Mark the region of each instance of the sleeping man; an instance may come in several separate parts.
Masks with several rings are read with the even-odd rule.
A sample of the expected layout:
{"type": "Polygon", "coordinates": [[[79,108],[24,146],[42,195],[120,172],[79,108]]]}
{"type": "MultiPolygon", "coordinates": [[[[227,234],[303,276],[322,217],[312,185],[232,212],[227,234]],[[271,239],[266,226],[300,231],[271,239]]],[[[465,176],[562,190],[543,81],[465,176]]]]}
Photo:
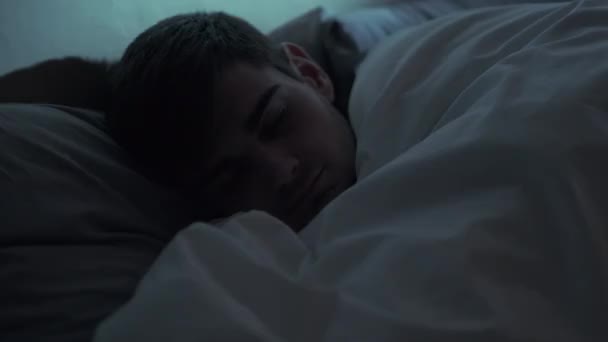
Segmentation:
{"type": "MultiPolygon", "coordinates": [[[[295,235],[254,214],[227,221],[222,227],[198,222],[180,231],[146,272],[130,301],[100,324],[95,341],[521,341],[608,341],[605,325],[608,314],[608,106],[608,5],[602,0],[491,8],[449,16],[395,33],[370,52],[358,68],[349,103],[348,120],[333,107],[334,89],[326,73],[298,46],[284,42],[277,56],[264,36],[244,21],[221,13],[180,15],[159,22],[135,39],[119,62],[112,66],[111,105],[104,109],[113,134],[151,178],[182,190],[202,222],[253,209],[269,212],[301,234],[295,235]]],[[[5,89],[0,78],[0,103],[5,89]]]]}
{"type": "Polygon", "coordinates": [[[357,184],[337,197],[297,237],[252,213],[226,222],[221,231],[201,222],[181,231],[165,249],[142,281],[131,301],[98,328],[98,341],[169,340],[268,341],[607,341],[608,293],[608,105],[608,6],[604,0],[490,8],[446,17],[394,34],[369,53],[358,68],[349,103],[349,122],[356,137],[356,152],[348,124],[331,106],[332,93],[329,78],[294,45],[284,45],[288,67],[270,58],[264,39],[244,23],[223,15],[197,15],[171,18],[140,36],[129,48],[117,70],[116,90],[121,93],[109,118],[124,145],[141,158],[196,197],[217,200],[217,217],[252,208],[265,209],[298,230],[327,202],[354,182],[355,155],[357,184]]]}
{"type": "Polygon", "coordinates": [[[298,232],[330,201],[355,182],[354,156],[355,140],[347,119],[332,104],[334,93],[332,81],[301,47],[290,43],[283,43],[278,54],[264,35],[245,21],[223,13],[194,13],[168,18],[147,29],[129,45],[122,58],[113,69],[113,101],[107,117],[110,127],[116,138],[144,167],[157,180],[180,188],[200,210],[198,219],[214,219],[253,209],[265,211],[280,219],[298,232]]]}
{"type": "Polygon", "coordinates": [[[347,119],[333,104],[335,88],[327,74],[301,47],[287,42],[276,48],[266,36],[244,20],[222,13],[192,13],[168,18],[145,30],[129,46],[118,63],[94,62],[75,57],[48,61],[0,77],[0,102],[51,103],[106,111],[111,133],[153,179],[183,191],[193,205],[194,220],[222,218],[238,212],[256,209],[268,212],[297,231],[309,222],[325,205],[355,182],[354,156],[355,140],[347,119]]]}

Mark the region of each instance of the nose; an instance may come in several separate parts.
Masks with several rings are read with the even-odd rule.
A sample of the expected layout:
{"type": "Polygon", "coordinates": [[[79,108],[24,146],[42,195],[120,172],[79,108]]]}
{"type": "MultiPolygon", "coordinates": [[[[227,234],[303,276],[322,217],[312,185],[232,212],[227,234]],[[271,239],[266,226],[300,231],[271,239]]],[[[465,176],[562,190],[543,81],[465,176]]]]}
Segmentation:
{"type": "Polygon", "coordinates": [[[283,148],[268,146],[262,146],[257,149],[255,159],[257,160],[256,164],[259,165],[258,171],[261,176],[267,180],[266,184],[270,186],[273,192],[283,195],[291,192],[291,189],[297,178],[300,167],[300,160],[292,153],[283,148]]]}

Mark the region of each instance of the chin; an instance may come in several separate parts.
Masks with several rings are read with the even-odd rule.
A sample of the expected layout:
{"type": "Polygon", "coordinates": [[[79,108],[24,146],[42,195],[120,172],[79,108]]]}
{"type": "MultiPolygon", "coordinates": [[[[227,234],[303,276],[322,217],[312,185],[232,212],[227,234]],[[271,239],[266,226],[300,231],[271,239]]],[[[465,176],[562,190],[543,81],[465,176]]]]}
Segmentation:
{"type": "Polygon", "coordinates": [[[317,204],[305,217],[299,220],[295,219],[290,220],[286,220],[286,222],[292,222],[287,224],[297,233],[298,233],[306,227],[324,208],[341,194],[349,188],[355,183],[356,179],[355,174],[353,169],[352,176],[344,178],[341,182],[338,182],[334,188],[326,194],[322,201],[317,204]]]}

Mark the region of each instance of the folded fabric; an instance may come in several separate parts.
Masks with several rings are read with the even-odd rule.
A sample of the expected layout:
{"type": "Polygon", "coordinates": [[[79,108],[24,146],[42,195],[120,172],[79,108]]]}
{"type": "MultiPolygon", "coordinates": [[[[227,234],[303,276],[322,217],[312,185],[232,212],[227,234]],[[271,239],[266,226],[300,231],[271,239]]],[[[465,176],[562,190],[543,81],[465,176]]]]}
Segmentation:
{"type": "Polygon", "coordinates": [[[144,177],[130,161],[125,152],[109,136],[101,113],[76,108],[48,105],[2,104],[0,108],[0,215],[2,227],[0,231],[0,341],[86,341],[91,339],[95,326],[130,298],[136,285],[165,245],[177,231],[190,222],[191,216],[186,214],[184,201],[172,191],[157,185],[144,177]]]}
{"type": "Polygon", "coordinates": [[[360,68],[350,104],[352,122],[358,138],[357,163],[359,182],[327,206],[302,233],[303,240],[271,216],[256,212],[240,214],[219,225],[197,223],[180,233],[166,249],[143,279],[131,301],[99,326],[95,341],[358,341],[608,341],[605,325],[608,314],[608,104],[605,94],[608,80],[608,7],[604,1],[580,1],[572,3],[496,8],[450,16],[394,35],[373,51],[360,68]]]}

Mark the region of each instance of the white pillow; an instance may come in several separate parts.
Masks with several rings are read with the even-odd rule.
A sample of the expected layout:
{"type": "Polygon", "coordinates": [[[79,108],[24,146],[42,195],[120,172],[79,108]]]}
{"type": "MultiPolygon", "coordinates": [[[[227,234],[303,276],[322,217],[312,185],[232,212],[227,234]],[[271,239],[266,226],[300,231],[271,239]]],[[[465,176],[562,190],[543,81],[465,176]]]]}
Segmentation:
{"type": "Polygon", "coordinates": [[[0,215],[2,227],[0,231],[0,326],[0,340],[5,341],[90,341],[94,326],[126,301],[132,294],[137,283],[164,246],[176,232],[190,222],[183,202],[169,190],[154,184],[138,173],[123,150],[108,136],[102,113],[74,108],[46,105],[2,104],[0,108],[0,215]]]}

